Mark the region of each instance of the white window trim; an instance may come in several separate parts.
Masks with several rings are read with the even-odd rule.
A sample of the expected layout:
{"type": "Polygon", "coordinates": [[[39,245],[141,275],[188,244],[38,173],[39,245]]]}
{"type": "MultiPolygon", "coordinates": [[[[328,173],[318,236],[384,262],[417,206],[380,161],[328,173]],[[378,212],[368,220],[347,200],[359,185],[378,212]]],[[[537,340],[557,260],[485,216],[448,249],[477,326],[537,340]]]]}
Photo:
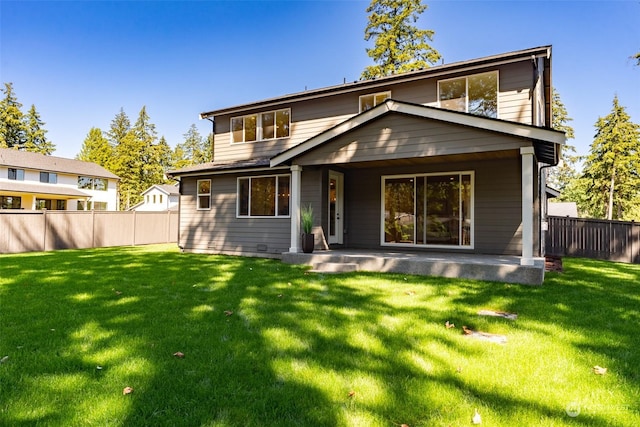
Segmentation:
{"type": "Polygon", "coordinates": [[[270,175],[242,176],[237,178],[236,195],[236,219],[259,218],[267,218],[271,219],[278,218],[291,218],[291,193],[289,195],[289,215],[278,215],[278,209],[279,177],[289,177],[289,181],[290,191],[291,191],[291,174],[272,174],[270,175]],[[256,178],[269,178],[271,177],[276,177],[276,186],[275,215],[271,216],[266,215],[254,216],[250,215],[251,209],[251,179],[256,178]],[[249,179],[249,188],[248,215],[240,215],[240,181],[249,179]]]}
{"type": "MultiPolygon", "coordinates": [[[[469,113],[468,81],[469,77],[479,76],[486,74],[496,74],[496,118],[500,118],[500,79],[499,70],[495,70],[486,72],[464,75],[452,78],[437,80],[437,97],[438,107],[445,109],[441,107],[440,90],[440,83],[449,81],[458,80],[464,78],[465,80],[465,113],[469,113]]],[[[453,111],[455,110],[450,110],[446,109],[449,111],[453,111]]]]}
{"type": "MultiPolygon", "coordinates": [[[[431,173],[423,173],[392,175],[383,175],[381,178],[381,195],[380,224],[380,245],[387,247],[425,248],[443,249],[466,250],[474,249],[475,243],[475,172],[471,170],[465,171],[455,171],[431,173]],[[471,185],[470,218],[470,245],[446,245],[426,244],[404,243],[389,243],[385,242],[385,182],[387,179],[406,178],[412,178],[430,176],[442,176],[444,175],[470,175],[471,185]]],[[[415,199],[415,187],[414,189],[414,201],[415,199]]],[[[460,198],[460,203],[462,203],[462,198],[460,198]]],[[[461,207],[458,212],[462,212],[461,207]]]]}
{"type": "Polygon", "coordinates": [[[291,108],[281,108],[281,109],[257,112],[257,113],[240,116],[231,117],[229,120],[230,125],[229,132],[231,145],[242,144],[250,144],[258,142],[289,138],[291,135],[291,108]],[[289,121],[289,135],[284,137],[263,138],[262,121],[262,114],[273,113],[275,119],[275,114],[280,111],[288,111],[289,121]],[[256,140],[250,141],[245,141],[244,131],[245,133],[245,118],[256,115],[256,140]],[[233,136],[233,119],[242,119],[243,123],[243,141],[234,141],[233,136]]]}
{"type": "Polygon", "coordinates": [[[204,211],[209,210],[211,209],[212,201],[212,196],[211,198],[212,190],[211,179],[200,179],[196,181],[196,207],[198,211],[204,211]],[[201,182],[202,181],[209,181],[209,192],[207,193],[200,193],[199,191],[200,187],[199,182],[201,182]],[[200,207],[200,197],[203,196],[209,196],[209,206],[205,208],[204,207],[200,207]]]}
{"type": "Polygon", "coordinates": [[[375,100],[378,95],[387,95],[386,99],[390,99],[391,97],[391,92],[390,90],[388,91],[384,91],[372,93],[370,93],[363,95],[359,96],[358,101],[359,113],[363,113],[362,106],[362,98],[364,97],[373,96],[374,100],[374,105],[372,108],[380,104],[375,104],[375,100]]]}

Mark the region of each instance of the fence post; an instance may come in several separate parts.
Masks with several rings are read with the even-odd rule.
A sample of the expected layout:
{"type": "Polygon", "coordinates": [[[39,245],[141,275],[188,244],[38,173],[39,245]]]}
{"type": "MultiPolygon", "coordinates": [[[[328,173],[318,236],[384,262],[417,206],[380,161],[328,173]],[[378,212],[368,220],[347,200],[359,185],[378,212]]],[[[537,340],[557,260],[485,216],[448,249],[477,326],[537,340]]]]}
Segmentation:
{"type": "Polygon", "coordinates": [[[136,246],[136,210],[133,210],[133,225],[132,242],[132,246],[136,246]]]}
{"type": "Polygon", "coordinates": [[[94,248],[96,247],[95,236],[96,232],[95,231],[95,210],[92,210],[91,212],[92,224],[92,248],[94,248]]]}
{"type": "Polygon", "coordinates": [[[44,229],[43,238],[43,242],[42,251],[45,251],[46,249],[47,237],[47,231],[48,227],[47,222],[46,209],[43,209],[42,218],[43,216],[43,231],[44,229]]]}

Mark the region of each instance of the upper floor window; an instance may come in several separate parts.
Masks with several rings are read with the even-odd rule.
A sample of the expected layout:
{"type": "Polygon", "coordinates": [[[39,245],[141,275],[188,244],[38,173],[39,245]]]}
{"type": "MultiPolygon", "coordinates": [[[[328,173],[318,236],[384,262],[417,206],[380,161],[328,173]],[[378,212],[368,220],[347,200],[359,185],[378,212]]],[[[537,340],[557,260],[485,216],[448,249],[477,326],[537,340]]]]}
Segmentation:
{"type": "MultiPolygon", "coordinates": [[[[197,180],[197,210],[205,210],[210,209],[211,205],[211,179],[206,179],[202,180],[197,180]]],[[[155,202],[155,195],[154,197],[154,204],[155,202]]]]}
{"type": "Polygon", "coordinates": [[[381,92],[372,94],[364,95],[359,97],[360,113],[369,110],[382,103],[387,99],[391,98],[391,91],[381,92]]]}
{"type": "Polygon", "coordinates": [[[231,125],[232,143],[250,142],[278,138],[284,138],[290,136],[290,109],[284,109],[282,110],[272,111],[263,113],[232,118],[231,125]]]}
{"type": "Polygon", "coordinates": [[[40,182],[45,183],[57,184],[57,175],[56,173],[44,172],[40,172],[40,182]]]}
{"type": "Polygon", "coordinates": [[[238,217],[289,216],[290,184],[290,175],[280,175],[276,176],[269,176],[238,178],[238,217]]]}
{"type": "Polygon", "coordinates": [[[496,71],[439,81],[438,86],[439,99],[441,108],[469,113],[482,116],[496,118],[498,117],[498,72],[496,71]]]}
{"type": "Polygon", "coordinates": [[[10,168],[8,170],[8,179],[13,180],[18,180],[23,181],[24,179],[24,169],[20,169],[10,168]]]}
{"type": "Polygon", "coordinates": [[[108,188],[108,180],[103,178],[95,178],[82,176],[78,176],[78,188],[83,189],[95,190],[102,191],[106,191],[108,188]]]}

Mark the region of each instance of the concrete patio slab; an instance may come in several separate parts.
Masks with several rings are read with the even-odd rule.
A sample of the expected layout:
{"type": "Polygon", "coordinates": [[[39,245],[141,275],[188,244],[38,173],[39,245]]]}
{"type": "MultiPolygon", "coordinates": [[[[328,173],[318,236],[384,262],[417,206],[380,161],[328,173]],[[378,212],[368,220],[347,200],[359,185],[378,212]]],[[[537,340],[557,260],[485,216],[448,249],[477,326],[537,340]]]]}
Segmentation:
{"type": "Polygon", "coordinates": [[[540,285],[544,282],[545,262],[544,258],[536,258],[533,266],[520,265],[520,257],[515,256],[462,254],[444,253],[409,253],[386,251],[345,250],[329,250],[315,252],[310,254],[289,252],[281,254],[284,263],[311,265],[314,271],[334,272],[349,271],[361,271],[386,272],[492,281],[533,285],[540,285]],[[341,270],[339,264],[345,264],[345,269],[341,270]]]}

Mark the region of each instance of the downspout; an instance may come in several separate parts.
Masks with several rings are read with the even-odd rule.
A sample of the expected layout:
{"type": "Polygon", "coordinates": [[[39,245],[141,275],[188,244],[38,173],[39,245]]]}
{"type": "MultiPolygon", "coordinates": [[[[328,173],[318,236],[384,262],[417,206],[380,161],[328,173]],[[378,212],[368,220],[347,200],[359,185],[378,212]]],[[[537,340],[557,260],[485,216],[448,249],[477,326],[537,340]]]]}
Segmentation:
{"type": "Polygon", "coordinates": [[[546,196],[546,178],[545,172],[544,170],[557,165],[548,164],[544,166],[539,167],[539,197],[541,213],[539,225],[539,256],[543,258],[546,254],[546,233],[548,230],[548,202],[546,196]],[[546,229],[544,226],[546,223],[546,229]]]}
{"type": "Polygon", "coordinates": [[[215,146],[215,120],[207,116],[208,117],[203,117],[208,120],[212,123],[211,140],[211,162],[215,161],[214,160],[215,146]]]}

